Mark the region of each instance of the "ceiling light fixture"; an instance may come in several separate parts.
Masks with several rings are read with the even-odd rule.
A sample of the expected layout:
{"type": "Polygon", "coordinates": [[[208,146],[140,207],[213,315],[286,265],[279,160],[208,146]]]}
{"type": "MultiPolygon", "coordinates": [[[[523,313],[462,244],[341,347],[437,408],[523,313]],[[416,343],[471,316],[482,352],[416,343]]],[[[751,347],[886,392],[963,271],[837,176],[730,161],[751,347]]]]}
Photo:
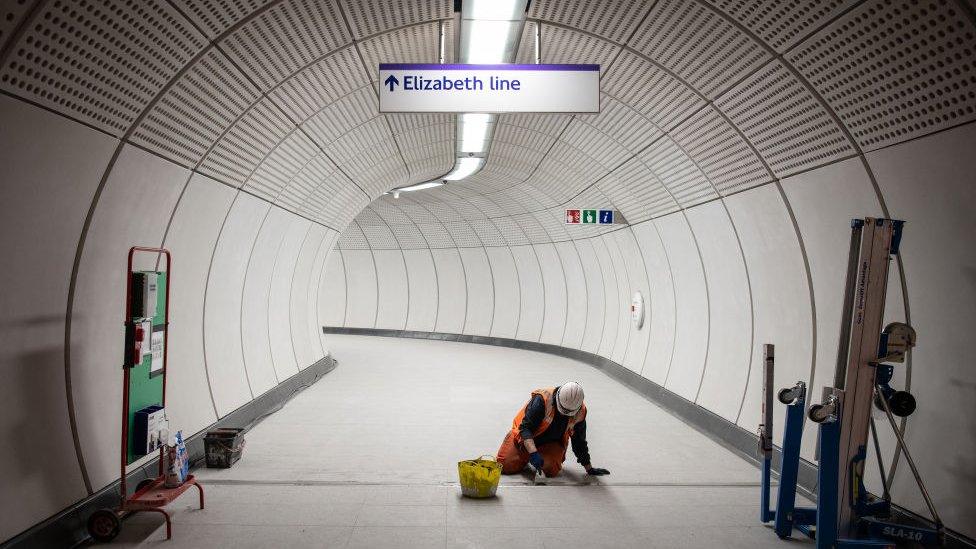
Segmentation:
{"type": "Polygon", "coordinates": [[[481,169],[484,163],[485,158],[475,157],[463,157],[457,159],[453,170],[443,178],[450,181],[457,181],[469,177],[481,169]]]}
{"type": "MultiPolygon", "coordinates": [[[[527,0],[465,0],[462,4],[460,27],[461,38],[457,61],[466,64],[495,64],[510,63],[514,61],[524,20],[527,0]]],[[[400,193],[427,189],[443,185],[448,181],[459,181],[471,176],[483,168],[493,135],[497,115],[486,113],[465,113],[457,116],[456,129],[457,141],[454,166],[448,174],[436,180],[391,190],[394,198],[399,198],[400,193]]],[[[441,53],[441,63],[445,59],[441,53]]]]}

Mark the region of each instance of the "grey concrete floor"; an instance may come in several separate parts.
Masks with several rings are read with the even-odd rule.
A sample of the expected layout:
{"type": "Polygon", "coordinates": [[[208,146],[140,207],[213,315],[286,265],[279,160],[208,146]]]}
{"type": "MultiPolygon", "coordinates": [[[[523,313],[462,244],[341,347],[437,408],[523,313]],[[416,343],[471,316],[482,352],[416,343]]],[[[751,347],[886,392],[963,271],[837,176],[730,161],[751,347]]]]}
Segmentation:
{"type": "Polygon", "coordinates": [[[190,495],[172,504],[174,539],[165,543],[165,531],[156,515],[140,515],[127,520],[116,544],[176,547],[677,547],[788,547],[806,541],[780,542],[769,528],[758,523],[758,469],[594,368],[565,358],[527,351],[459,343],[331,335],[330,345],[339,367],[249,431],[244,458],[230,470],[197,469],[196,474],[206,488],[207,509],[197,510],[190,495]],[[591,482],[569,453],[563,476],[548,486],[531,486],[526,476],[504,477],[495,500],[471,500],[459,496],[456,461],[494,452],[532,388],[559,384],[568,380],[578,380],[585,389],[588,408],[588,436],[594,465],[611,469],[611,476],[591,482]]]}

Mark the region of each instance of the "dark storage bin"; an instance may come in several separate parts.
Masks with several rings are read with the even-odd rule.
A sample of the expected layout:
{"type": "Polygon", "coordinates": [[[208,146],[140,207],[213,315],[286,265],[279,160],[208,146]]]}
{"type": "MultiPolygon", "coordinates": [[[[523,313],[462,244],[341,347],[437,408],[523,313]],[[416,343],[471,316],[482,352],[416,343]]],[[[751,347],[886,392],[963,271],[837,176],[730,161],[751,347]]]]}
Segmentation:
{"type": "Polygon", "coordinates": [[[207,432],[204,439],[206,462],[208,468],[229,468],[240,459],[245,443],[243,436],[245,429],[235,428],[223,428],[212,430],[207,432]]]}

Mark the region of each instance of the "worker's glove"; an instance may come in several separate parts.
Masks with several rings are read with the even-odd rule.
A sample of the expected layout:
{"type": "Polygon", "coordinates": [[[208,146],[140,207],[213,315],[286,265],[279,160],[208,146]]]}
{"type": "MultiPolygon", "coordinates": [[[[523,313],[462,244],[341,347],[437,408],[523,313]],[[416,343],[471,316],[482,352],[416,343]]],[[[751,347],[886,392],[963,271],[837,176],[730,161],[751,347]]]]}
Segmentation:
{"type": "Polygon", "coordinates": [[[529,455],[529,461],[533,468],[540,472],[543,470],[544,462],[543,458],[539,452],[534,452],[529,455]]]}
{"type": "Polygon", "coordinates": [[[591,467],[587,469],[587,473],[592,476],[601,476],[608,475],[611,473],[607,469],[591,467]]]}

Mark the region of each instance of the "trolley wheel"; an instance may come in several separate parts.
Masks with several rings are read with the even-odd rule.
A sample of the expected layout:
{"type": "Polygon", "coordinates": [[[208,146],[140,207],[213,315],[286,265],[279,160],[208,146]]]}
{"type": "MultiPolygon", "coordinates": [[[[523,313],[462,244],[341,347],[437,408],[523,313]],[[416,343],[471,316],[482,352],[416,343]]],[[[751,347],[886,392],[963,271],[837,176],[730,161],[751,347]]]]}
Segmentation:
{"type": "Polygon", "coordinates": [[[808,412],[808,418],[812,421],[816,423],[822,423],[826,418],[826,414],[823,413],[824,406],[820,404],[816,404],[811,406],[808,412]]]}
{"type": "Polygon", "coordinates": [[[902,417],[906,417],[910,415],[915,411],[917,404],[915,398],[911,394],[906,391],[897,391],[889,398],[888,402],[892,412],[895,416],[902,417]]]}
{"type": "Polygon", "coordinates": [[[155,481],[155,479],[149,478],[141,480],[137,485],[136,489],[136,493],[137,492],[141,490],[155,481]]]}
{"type": "Polygon", "coordinates": [[[777,396],[778,399],[781,403],[789,405],[795,400],[795,396],[793,392],[794,387],[787,387],[779,390],[777,396]]]}
{"type": "Polygon", "coordinates": [[[89,517],[87,523],[87,529],[92,538],[99,542],[107,542],[111,541],[120,533],[121,523],[119,518],[115,511],[111,509],[104,508],[95,511],[89,517]]]}

